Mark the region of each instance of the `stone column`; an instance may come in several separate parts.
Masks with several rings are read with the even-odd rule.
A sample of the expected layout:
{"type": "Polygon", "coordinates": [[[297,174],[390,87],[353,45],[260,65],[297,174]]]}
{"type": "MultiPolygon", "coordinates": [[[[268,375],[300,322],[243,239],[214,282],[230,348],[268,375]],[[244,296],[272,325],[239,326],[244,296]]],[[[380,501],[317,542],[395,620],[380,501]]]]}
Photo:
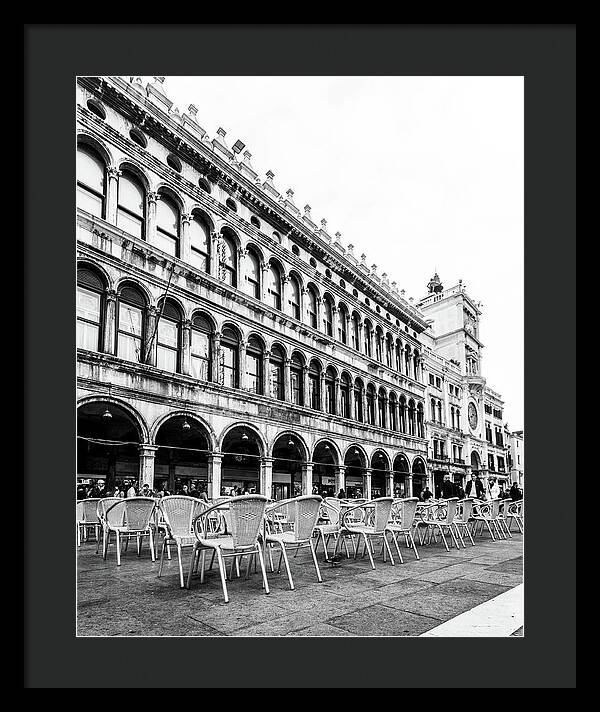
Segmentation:
{"type": "Polygon", "coordinates": [[[370,500],[371,498],[371,483],[372,469],[368,468],[364,470],[364,479],[363,477],[364,485],[364,491],[363,493],[364,497],[370,500]]]}
{"type": "Polygon", "coordinates": [[[182,261],[189,263],[191,254],[190,241],[189,228],[191,217],[189,214],[183,213],[181,217],[180,244],[179,257],[182,261]]]}
{"type": "Polygon", "coordinates": [[[260,480],[260,493],[269,498],[272,498],[272,477],[273,457],[261,457],[260,480]]]}
{"type": "Polygon", "coordinates": [[[208,457],[207,478],[207,483],[208,497],[213,500],[220,497],[221,489],[221,471],[223,455],[220,453],[209,453],[208,457]]]}
{"type": "Polygon", "coordinates": [[[319,384],[319,410],[325,412],[325,372],[321,371],[320,375],[319,384]]]}
{"type": "Polygon", "coordinates": [[[368,423],[368,418],[366,400],[366,390],[364,387],[360,389],[361,406],[362,412],[362,423],[368,423]]]}
{"type": "Polygon", "coordinates": [[[337,493],[341,489],[345,489],[345,478],[346,466],[340,465],[335,467],[336,492],[337,493]]]}
{"type": "Polygon", "coordinates": [[[380,427],[384,427],[391,430],[391,422],[387,422],[390,418],[389,407],[389,399],[387,395],[385,395],[383,403],[383,409],[382,413],[385,423],[380,423],[380,427]]]}
{"type": "Polygon", "coordinates": [[[247,387],[247,381],[246,354],[247,342],[242,339],[239,343],[239,385],[240,389],[245,390],[247,387]]]}
{"type": "Polygon", "coordinates": [[[220,345],[221,333],[217,331],[211,336],[212,343],[211,348],[212,382],[216,383],[220,383],[220,367],[221,347],[220,345]]]}
{"type": "Polygon", "coordinates": [[[269,360],[271,355],[270,351],[264,351],[262,358],[262,373],[263,387],[264,395],[269,396],[271,395],[270,385],[269,370],[269,360]]]}
{"type": "Polygon", "coordinates": [[[302,487],[302,495],[308,495],[312,494],[312,487],[313,465],[312,463],[302,463],[301,467],[302,487]]]}
{"type": "Polygon", "coordinates": [[[284,400],[288,402],[292,402],[291,393],[291,359],[286,358],[284,362],[284,400]]]}
{"type": "Polygon", "coordinates": [[[106,292],[103,344],[103,352],[114,355],[116,351],[116,306],[117,294],[113,289],[106,292]]]}
{"type": "Polygon", "coordinates": [[[309,367],[307,366],[303,366],[302,371],[302,390],[303,388],[302,397],[302,402],[303,406],[307,407],[311,406],[310,400],[309,367]]]}
{"type": "Polygon", "coordinates": [[[211,245],[209,259],[209,267],[208,271],[209,275],[213,277],[218,278],[218,267],[219,263],[218,246],[218,242],[219,236],[215,231],[211,232],[210,241],[211,245]]]}
{"type": "Polygon", "coordinates": [[[334,382],[334,393],[333,391],[334,410],[336,415],[341,415],[341,410],[340,379],[335,377],[334,382]]]}
{"type": "Polygon", "coordinates": [[[390,496],[394,497],[394,475],[392,471],[388,472],[387,481],[387,495],[390,496]]]}
{"type": "Polygon", "coordinates": [[[191,320],[186,320],[182,323],[181,330],[182,328],[181,349],[181,373],[185,375],[190,375],[191,371],[191,320]]]}
{"type": "Polygon", "coordinates": [[[145,444],[141,444],[138,446],[139,456],[139,474],[138,483],[140,488],[147,483],[152,490],[154,486],[154,475],[155,453],[158,447],[156,446],[145,444]]]}
{"type": "MultiPolygon", "coordinates": [[[[406,497],[413,497],[413,478],[412,474],[406,474],[406,497]]],[[[431,489],[430,477],[427,474],[426,482],[428,487],[431,489]]]]}
{"type": "Polygon", "coordinates": [[[338,323],[337,307],[334,305],[332,305],[331,310],[332,318],[331,316],[332,326],[332,337],[333,339],[337,339],[337,321],[338,323]]]}
{"type": "Polygon", "coordinates": [[[158,309],[154,306],[150,306],[147,310],[145,339],[144,362],[149,365],[155,366],[156,364],[157,348],[156,350],[157,337],[156,330],[158,314],[158,309]]]}
{"type": "Polygon", "coordinates": [[[316,327],[317,331],[321,331],[322,327],[321,319],[322,315],[322,300],[320,297],[316,297],[316,322],[317,326],[316,327]]]}
{"type": "Polygon", "coordinates": [[[262,274],[261,283],[262,290],[261,291],[261,300],[265,303],[269,303],[268,295],[267,278],[268,273],[269,269],[269,263],[261,263],[261,270],[262,274]]]}
{"type": "Polygon", "coordinates": [[[288,314],[288,308],[287,297],[289,284],[290,280],[289,276],[286,276],[281,279],[281,312],[288,314]]]}
{"type": "Polygon", "coordinates": [[[364,326],[362,321],[360,321],[358,325],[358,340],[357,351],[360,353],[364,353],[363,334],[363,328],[364,326]]]}
{"type": "Polygon", "coordinates": [[[146,238],[149,244],[156,244],[157,207],[157,201],[160,200],[160,195],[155,192],[150,192],[147,196],[148,205],[147,216],[147,234],[146,238]]]}
{"type": "Polygon", "coordinates": [[[112,166],[107,168],[107,177],[108,179],[106,203],[106,221],[116,226],[117,220],[118,194],[118,180],[122,173],[115,167],[112,166]]]}

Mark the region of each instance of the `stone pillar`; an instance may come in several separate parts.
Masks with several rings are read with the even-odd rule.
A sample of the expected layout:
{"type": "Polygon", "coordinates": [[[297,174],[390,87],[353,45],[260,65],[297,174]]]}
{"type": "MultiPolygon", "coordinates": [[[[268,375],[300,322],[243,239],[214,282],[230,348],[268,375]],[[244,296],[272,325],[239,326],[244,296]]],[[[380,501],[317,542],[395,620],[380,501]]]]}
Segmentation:
{"type": "Polygon", "coordinates": [[[334,406],[334,410],[336,415],[341,415],[341,407],[340,384],[340,379],[335,377],[334,382],[333,396],[334,406]]]}
{"type": "Polygon", "coordinates": [[[357,346],[357,351],[360,353],[364,353],[363,334],[363,328],[364,326],[362,321],[360,321],[358,325],[358,340],[359,342],[357,346]]]}
{"type": "Polygon", "coordinates": [[[312,494],[312,487],[313,467],[313,463],[302,463],[301,467],[302,487],[302,495],[308,495],[312,494]]]}
{"type": "Polygon", "coordinates": [[[310,400],[309,367],[307,366],[303,366],[302,371],[302,402],[303,406],[307,407],[311,406],[310,400]]]}
{"type": "Polygon", "coordinates": [[[103,344],[103,350],[105,353],[114,355],[116,351],[116,306],[117,294],[113,289],[106,292],[103,344]]]}
{"type": "Polygon", "coordinates": [[[221,489],[221,470],[223,455],[220,453],[209,453],[208,457],[207,478],[208,479],[207,483],[208,497],[212,500],[220,497],[221,489]]]}
{"type": "Polygon", "coordinates": [[[332,338],[335,339],[337,338],[337,321],[338,323],[337,307],[332,304],[331,309],[332,318],[331,316],[332,328],[332,338]]]}
{"type": "Polygon", "coordinates": [[[269,269],[269,263],[262,263],[261,266],[262,277],[261,280],[261,300],[265,303],[269,303],[268,296],[267,278],[269,269]]]}
{"type": "Polygon", "coordinates": [[[393,497],[394,497],[394,475],[392,471],[388,472],[387,481],[387,495],[393,497]]]}
{"type": "Polygon", "coordinates": [[[321,331],[322,327],[321,319],[322,315],[322,300],[320,297],[316,297],[316,327],[317,331],[321,331]]]}
{"type": "MultiPolygon", "coordinates": [[[[269,360],[271,355],[270,351],[264,351],[262,358],[262,375],[264,395],[269,396],[271,395],[270,380],[269,375],[269,360]]],[[[270,494],[266,496],[270,496],[270,494]]]]}
{"type": "Polygon", "coordinates": [[[144,363],[154,366],[156,365],[156,359],[157,351],[156,347],[157,339],[156,329],[157,323],[158,311],[155,306],[149,306],[147,311],[145,341],[144,358],[144,363]]]}
{"type": "MultiPolygon", "coordinates": [[[[410,473],[406,475],[406,497],[413,497],[413,477],[410,473]]],[[[431,490],[430,478],[428,473],[426,480],[427,485],[431,490]]]]}
{"type": "Polygon", "coordinates": [[[370,500],[371,498],[371,483],[372,469],[368,468],[364,470],[364,488],[363,496],[370,500]]]}
{"type": "Polygon", "coordinates": [[[360,389],[361,406],[362,412],[362,423],[368,423],[368,417],[366,401],[366,390],[364,387],[360,389]]]}
{"type": "Polygon", "coordinates": [[[239,385],[240,389],[245,390],[247,387],[246,349],[247,345],[246,341],[242,339],[239,343],[239,385]]]}
{"type": "Polygon", "coordinates": [[[287,297],[290,279],[289,276],[286,276],[281,279],[281,312],[288,314],[288,308],[287,297]]]}
{"type": "Polygon", "coordinates": [[[181,217],[180,244],[179,257],[182,261],[189,263],[191,253],[189,228],[191,217],[189,214],[183,213],[181,217]]]}
{"type": "Polygon", "coordinates": [[[190,375],[191,371],[191,320],[186,320],[182,323],[181,354],[181,373],[185,375],[190,375]]]}
{"type": "Polygon", "coordinates": [[[211,245],[209,259],[209,266],[208,273],[213,277],[218,278],[218,267],[219,263],[218,244],[219,237],[217,232],[212,231],[210,238],[211,245]]]}
{"type": "Polygon", "coordinates": [[[383,405],[382,416],[385,422],[380,422],[380,427],[385,427],[383,428],[391,429],[391,424],[388,420],[390,416],[389,411],[389,399],[386,394],[383,401],[383,405]]]}
{"type": "Polygon", "coordinates": [[[156,446],[145,444],[141,444],[138,446],[139,456],[139,473],[138,484],[140,489],[146,482],[152,490],[154,486],[154,475],[155,453],[158,447],[156,446]]]}
{"type": "Polygon", "coordinates": [[[273,457],[261,457],[260,480],[260,493],[269,498],[272,498],[272,477],[273,457]]]}
{"type": "Polygon", "coordinates": [[[325,372],[321,371],[320,375],[319,384],[319,410],[325,412],[325,372]]]}
{"type": "Polygon", "coordinates": [[[156,244],[157,207],[157,201],[160,200],[160,195],[155,192],[150,192],[147,196],[148,203],[147,220],[147,241],[151,244],[156,244]]]}
{"type": "Polygon", "coordinates": [[[106,199],[106,214],[106,221],[116,226],[117,220],[118,194],[118,180],[122,173],[115,167],[112,166],[107,168],[107,175],[108,181],[106,199]]]}
{"type": "Polygon", "coordinates": [[[291,403],[291,359],[286,358],[284,362],[284,400],[291,403]]]}
{"type": "Polygon", "coordinates": [[[217,331],[211,336],[212,342],[211,348],[212,356],[211,363],[212,361],[212,382],[216,383],[220,383],[220,365],[221,349],[220,345],[221,333],[217,331]]]}
{"type": "Polygon", "coordinates": [[[345,477],[346,467],[342,465],[336,466],[335,470],[336,488],[336,496],[340,489],[345,489],[345,477]]]}

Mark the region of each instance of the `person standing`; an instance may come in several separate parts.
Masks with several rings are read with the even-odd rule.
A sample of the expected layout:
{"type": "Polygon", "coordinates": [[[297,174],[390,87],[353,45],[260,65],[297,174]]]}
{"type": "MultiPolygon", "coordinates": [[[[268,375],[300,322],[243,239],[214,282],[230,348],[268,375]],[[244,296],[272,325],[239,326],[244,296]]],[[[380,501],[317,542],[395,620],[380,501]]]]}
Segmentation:
{"type": "Polygon", "coordinates": [[[152,497],[152,498],[156,496],[154,492],[150,487],[148,483],[144,483],[141,494],[141,496],[148,497],[152,497]]]}
{"type": "Polygon", "coordinates": [[[88,498],[103,498],[107,496],[107,492],[105,486],[105,481],[101,479],[88,491],[88,498]]]}
{"type": "Polygon", "coordinates": [[[424,489],[421,493],[421,497],[420,495],[421,500],[425,502],[432,498],[433,494],[426,485],[424,489]]]}
{"type": "Polygon", "coordinates": [[[135,497],[137,496],[137,492],[134,485],[133,481],[129,481],[129,486],[126,492],[126,497],[128,498],[135,497]]]}
{"type": "Polygon", "coordinates": [[[445,475],[444,480],[442,486],[442,497],[446,500],[455,496],[455,491],[454,484],[451,480],[450,475],[445,475]]]}
{"type": "Polygon", "coordinates": [[[517,483],[515,482],[514,481],[509,491],[509,495],[512,501],[516,501],[522,499],[522,493],[517,483]]]}
{"type": "Polygon", "coordinates": [[[471,475],[471,479],[467,483],[465,490],[467,497],[471,497],[479,499],[484,499],[484,489],[483,484],[478,476],[471,475]]]}
{"type": "Polygon", "coordinates": [[[337,498],[340,499],[346,499],[346,494],[343,488],[341,488],[338,493],[337,498]]]}
{"type": "Polygon", "coordinates": [[[500,493],[500,488],[496,479],[492,479],[490,483],[489,484],[489,491],[490,499],[496,499],[499,497],[500,493]]]}

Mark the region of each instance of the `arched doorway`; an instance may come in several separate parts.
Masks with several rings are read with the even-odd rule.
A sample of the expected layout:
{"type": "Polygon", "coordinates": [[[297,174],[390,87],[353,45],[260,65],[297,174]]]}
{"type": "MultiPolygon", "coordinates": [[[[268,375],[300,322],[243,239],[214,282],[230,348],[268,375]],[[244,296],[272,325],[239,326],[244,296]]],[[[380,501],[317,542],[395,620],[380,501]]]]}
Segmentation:
{"type": "Polygon", "coordinates": [[[336,495],[335,486],[335,465],[337,465],[337,458],[333,444],[326,441],[322,441],[316,447],[313,454],[313,494],[318,494],[324,497],[336,495]]]}
{"type": "Polygon", "coordinates": [[[470,460],[471,464],[472,474],[476,476],[481,474],[481,463],[479,455],[476,451],[472,451],[470,456],[470,460]]]}
{"type": "MultiPolygon", "coordinates": [[[[262,454],[262,446],[257,435],[251,428],[243,426],[237,426],[226,434],[222,446],[223,453],[221,479],[221,495],[228,495],[241,494],[245,491],[252,493],[260,493],[260,458],[262,454]]],[[[263,493],[269,497],[271,493],[263,493]]]]}
{"type": "Polygon", "coordinates": [[[382,450],[376,450],[371,457],[371,498],[373,499],[386,496],[388,485],[387,481],[389,476],[389,461],[387,456],[382,450]]]}
{"type": "Polygon", "coordinates": [[[395,457],[393,465],[394,475],[394,497],[402,498],[403,497],[408,497],[408,486],[407,477],[410,472],[410,468],[408,460],[404,454],[400,453],[395,457]]]}
{"type": "Polygon", "coordinates": [[[362,498],[366,490],[365,483],[365,472],[367,460],[366,456],[363,450],[356,446],[351,446],[347,451],[344,459],[345,471],[345,490],[348,498],[362,498]]]}
{"type": "Polygon", "coordinates": [[[124,486],[126,482],[132,482],[139,488],[139,445],[141,440],[139,427],[134,418],[126,409],[113,402],[105,401],[92,401],[82,404],[77,410],[77,485],[94,485],[100,480],[104,480],[106,492],[114,491],[116,484],[124,486]]]}
{"type": "Polygon", "coordinates": [[[155,444],[159,446],[155,455],[154,483],[156,491],[165,489],[174,494],[186,494],[207,491],[208,469],[208,456],[210,448],[210,441],[203,426],[195,418],[184,415],[174,415],[161,424],[156,434],[155,444]]]}
{"type": "Polygon", "coordinates": [[[272,499],[281,500],[302,495],[302,463],[306,462],[305,448],[298,436],[291,434],[282,434],[275,440],[273,450],[272,499]]]}
{"type": "Polygon", "coordinates": [[[422,458],[416,457],[413,462],[412,466],[413,480],[413,491],[412,496],[419,497],[426,484],[426,469],[425,464],[422,458]]]}

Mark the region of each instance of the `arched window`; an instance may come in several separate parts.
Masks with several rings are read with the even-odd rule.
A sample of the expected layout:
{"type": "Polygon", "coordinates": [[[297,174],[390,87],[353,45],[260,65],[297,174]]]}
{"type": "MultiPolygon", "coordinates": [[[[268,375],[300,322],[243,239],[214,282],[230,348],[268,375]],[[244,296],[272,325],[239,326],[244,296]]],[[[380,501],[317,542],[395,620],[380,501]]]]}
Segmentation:
{"type": "Polygon", "coordinates": [[[407,345],[405,349],[405,374],[408,376],[412,375],[411,374],[410,363],[411,365],[411,350],[409,346],[407,345]]]}
{"type": "Polygon", "coordinates": [[[379,426],[383,428],[387,427],[386,408],[386,402],[385,404],[386,396],[384,388],[380,388],[378,392],[378,420],[379,426]]]}
{"type": "Polygon", "coordinates": [[[268,282],[267,287],[268,299],[271,306],[278,310],[281,310],[281,274],[279,268],[272,260],[269,264],[268,275],[268,282]]]}
{"type": "Polygon", "coordinates": [[[190,263],[202,271],[209,272],[210,244],[210,226],[198,215],[194,215],[191,220],[188,229],[189,233],[190,251],[190,263]]]}
{"type": "Polygon", "coordinates": [[[343,373],[340,382],[340,401],[341,411],[340,415],[345,418],[351,418],[351,401],[350,403],[351,387],[350,378],[347,373],[343,373]]]}
{"type": "Polygon", "coordinates": [[[257,337],[253,336],[248,341],[246,353],[246,384],[249,391],[258,394],[264,394],[262,373],[263,353],[263,345],[257,337]]]}
{"type": "Polygon", "coordinates": [[[284,381],[284,354],[281,348],[277,346],[274,346],[271,351],[271,355],[269,360],[270,392],[270,397],[280,400],[284,400],[285,396],[284,381]]]}
{"type": "Polygon", "coordinates": [[[179,309],[172,303],[166,300],[159,310],[157,333],[157,356],[156,363],[158,368],[166,371],[175,372],[179,372],[180,327],[181,317],[179,309]]]}
{"type": "Polygon", "coordinates": [[[360,379],[356,379],[354,386],[354,418],[359,422],[363,422],[364,418],[363,409],[363,401],[362,397],[363,383],[360,379]]]}
{"type": "Polygon", "coordinates": [[[82,267],[77,270],[77,348],[98,351],[102,350],[101,342],[103,329],[102,318],[104,306],[103,302],[104,284],[95,272],[87,268],[82,267]]]}
{"type": "Polygon", "coordinates": [[[105,163],[94,150],[83,144],[78,146],[77,153],[77,207],[81,208],[91,214],[101,218],[105,218],[106,168],[105,163]]]}
{"type": "Polygon", "coordinates": [[[309,391],[310,407],[316,410],[320,410],[321,406],[320,400],[320,384],[321,370],[317,361],[314,360],[310,362],[309,371],[309,391]]]}
{"type": "Polygon", "coordinates": [[[210,381],[212,377],[211,350],[211,324],[207,318],[201,315],[197,315],[192,319],[191,342],[191,375],[198,380],[210,381]]]}
{"type": "Polygon", "coordinates": [[[160,198],[157,202],[157,225],[156,234],[157,246],[165,252],[178,258],[179,254],[180,224],[180,214],[179,209],[175,201],[165,194],[161,193],[160,198]]]}
{"type": "Polygon", "coordinates": [[[333,337],[333,307],[330,299],[327,294],[323,299],[323,332],[328,336],[333,337]]]}
{"type": "Polygon", "coordinates": [[[420,361],[420,356],[418,351],[414,351],[413,362],[413,371],[415,380],[419,381],[420,361]]]}
{"type": "Polygon", "coordinates": [[[454,430],[455,426],[455,411],[453,405],[450,409],[451,419],[451,426],[454,430]]]}
{"type": "Polygon", "coordinates": [[[259,220],[256,216],[251,216],[251,217],[250,221],[252,225],[258,229],[260,229],[261,225],[260,221],[259,220]]]}
{"type": "Polygon", "coordinates": [[[133,286],[123,286],[118,292],[117,329],[117,356],[129,361],[140,362],[144,361],[143,339],[144,335],[144,321],[146,302],[141,292],[133,286]]]}
{"type": "Polygon", "coordinates": [[[237,250],[234,241],[229,237],[222,235],[219,242],[219,276],[222,281],[233,287],[237,287],[237,250]]]}
{"type": "Polygon", "coordinates": [[[367,387],[366,395],[367,413],[367,423],[370,425],[375,425],[375,387],[370,383],[367,387]]]}
{"type": "Polygon", "coordinates": [[[312,328],[316,329],[318,328],[318,324],[317,295],[315,289],[312,287],[308,287],[308,311],[309,323],[312,328]]]}
{"type": "Polygon", "coordinates": [[[119,179],[118,190],[117,226],[132,235],[140,239],[145,239],[146,194],[144,187],[139,179],[131,171],[124,171],[119,179]]]}
{"type": "Polygon", "coordinates": [[[430,404],[431,402],[431,419],[434,423],[436,420],[436,404],[435,399],[432,398],[430,404]]]}
{"type": "Polygon", "coordinates": [[[107,119],[106,118],[106,112],[102,104],[96,100],[92,99],[88,99],[86,103],[88,109],[99,118],[103,120],[107,119]]]}
{"type": "Polygon", "coordinates": [[[340,341],[344,344],[348,344],[348,334],[347,329],[349,316],[348,315],[348,309],[344,304],[340,304],[338,314],[338,337],[340,341]]]}
{"type": "Polygon", "coordinates": [[[291,402],[297,405],[304,405],[303,371],[303,360],[298,354],[294,353],[291,358],[290,371],[291,402]]]}
{"type": "Polygon", "coordinates": [[[423,403],[419,402],[417,409],[417,436],[423,438],[424,436],[424,408],[423,403]]]}
{"type": "Polygon", "coordinates": [[[244,291],[251,296],[260,300],[261,296],[260,277],[261,275],[260,260],[257,254],[251,249],[249,249],[246,256],[245,261],[244,291]]]}
{"type": "Polygon", "coordinates": [[[456,408],[456,427],[459,431],[461,427],[460,424],[460,409],[458,408],[456,408]]]}
{"type": "Polygon", "coordinates": [[[395,367],[398,372],[402,372],[402,345],[401,341],[397,338],[395,346],[395,367]]]}
{"type": "Polygon", "coordinates": [[[441,401],[438,401],[437,405],[438,415],[438,421],[441,425],[442,421],[442,405],[441,401]]]}
{"type": "Polygon", "coordinates": [[[416,415],[415,402],[411,399],[408,404],[408,426],[409,426],[408,430],[410,435],[415,436],[416,432],[416,426],[415,417],[416,415]]]}
{"type": "Polygon", "coordinates": [[[221,339],[220,380],[223,385],[233,388],[239,388],[239,341],[237,333],[232,328],[224,328],[221,339]]]}
{"type": "Polygon", "coordinates": [[[294,275],[291,275],[289,280],[288,291],[288,302],[289,312],[291,316],[298,320],[301,320],[301,293],[299,281],[294,275]]]}
{"type": "Polygon", "coordinates": [[[389,397],[389,426],[391,430],[396,431],[398,430],[397,411],[397,398],[396,394],[392,392],[389,397]]]}
{"type": "Polygon", "coordinates": [[[378,326],[375,333],[376,360],[383,364],[383,357],[382,352],[383,340],[384,338],[382,329],[378,326]]]}
{"type": "Polygon", "coordinates": [[[393,347],[393,337],[389,332],[386,336],[385,345],[385,357],[386,365],[390,368],[392,367],[393,355],[394,348],[393,347]]]}
{"type": "Polygon", "coordinates": [[[406,398],[403,396],[401,396],[399,402],[399,420],[400,430],[403,434],[407,432],[407,409],[406,398]]]}
{"type": "Polygon", "coordinates": [[[351,335],[352,343],[352,347],[358,351],[360,351],[360,317],[357,312],[353,312],[352,316],[351,335]]]}
{"type": "Polygon", "coordinates": [[[364,351],[367,356],[370,357],[372,356],[372,323],[368,320],[364,320],[364,351]]]}
{"type": "Polygon", "coordinates": [[[147,140],[145,136],[142,132],[137,129],[132,128],[129,133],[131,140],[143,148],[147,148],[147,140]]]}
{"type": "Polygon", "coordinates": [[[326,412],[330,414],[336,414],[336,391],[335,387],[336,373],[332,367],[327,367],[325,375],[325,384],[326,412]]]}

